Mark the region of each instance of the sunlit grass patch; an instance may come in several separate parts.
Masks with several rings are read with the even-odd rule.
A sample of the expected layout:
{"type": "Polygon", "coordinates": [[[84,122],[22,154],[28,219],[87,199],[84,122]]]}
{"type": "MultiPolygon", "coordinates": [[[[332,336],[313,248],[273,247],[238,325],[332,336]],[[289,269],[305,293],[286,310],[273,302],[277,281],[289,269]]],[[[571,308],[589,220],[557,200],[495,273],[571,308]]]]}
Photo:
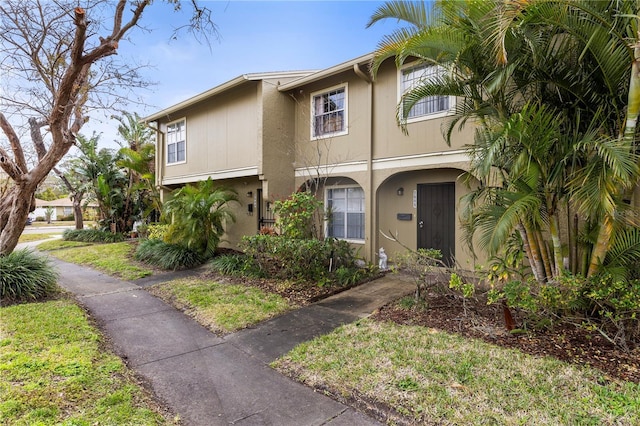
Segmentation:
{"type": "Polygon", "coordinates": [[[48,234],[40,233],[38,234],[22,234],[19,238],[18,242],[21,243],[30,242],[34,241],[45,240],[53,237],[56,234],[48,234]]]}
{"type": "MultiPolygon", "coordinates": [[[[51,251],[51,255],[68,262],[89,266],[99,270],[109,275],[113,276],[126,280],[135,280],[152,274],[153,270],[140,264],[133,259],[133,248],[129,243],[123,242],[119,243],[88,245],[76,242],[80,247],[62,249],[51,251]]],[[[41,246],[49,243],[43,243],[37,247],[43,249],[41,246]]],[[[71,242],[60,242],[63,243],[73,243],[71,242]]]]}
{"type": "Polygon", "coordinates": [[[632,383],[607,382],[595,370],[583,369],[549,358],[542,359],[480,341],[416,326],[407,326],[363,320],[340,328],[330,334],[302,344],[272,365],[311,386],[330,390],[339,397],[365,399],[392,407],[411,422],[425,422],[439,424],[544,424],[548,425],[605,424],[640,425],[640,386],[632,383]]]}
{"type": "Polygon", "coordinates": [[[114,424],[143,425],[170,424],[159,413],[152,402],[135,382],[130,373],[119,358],[105,350],[101,343],[101,337],[89,323],[83,311],[68,299],[39,303],[23,304],[0,308],[0,407],[0,424],[7,425],[59,424],[72,425],[114,424]]]}
{"type": "Polygon", "coordinates": [[[211,280],[191,279],[182,279],[161,284],[151,287],[149,291],[188,313],[200,323],[212,330],[219,333],[226,333],[240,329],[278,315],[293,308],[285,299],[278,295],[267,293],[258,288],[241,285],[222,284],[211,280]]]}
{"type": "Polygon", "coordinates": [[[57,240],[46,241],[37,245],[36,249],[43,251],[59,250],[60,249],[78,247],[84,247],[91,244],[90,243],[71,241],[67,241],[60,239],[55,239],[57,240]]]}

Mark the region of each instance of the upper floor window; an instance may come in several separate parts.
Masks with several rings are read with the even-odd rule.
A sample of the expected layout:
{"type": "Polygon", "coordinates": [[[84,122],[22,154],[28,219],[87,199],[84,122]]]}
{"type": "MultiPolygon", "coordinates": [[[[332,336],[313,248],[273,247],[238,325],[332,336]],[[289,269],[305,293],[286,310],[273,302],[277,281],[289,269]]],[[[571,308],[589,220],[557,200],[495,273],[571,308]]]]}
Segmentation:
{"type": "MultiPolygon", "coordinates": [[[[443,72],[442,68],[425,64],[401,69],[401,95],[418,86],[423,82],[427,81],[439,75],[443,72]]],[[[422,99],[413,106],[406,118],[409,120],[422,117],[429,115],[449,111],[449,96],[429,96],[422,99]]]]}
{"type": "Polygon", "coordinates": [[[184,119],[172,123],[167,126],[167,164],[172,164],[184,162],[186,161],[186,120],[184,119]]]}
{"type": "Polygon", "coordinates": [[[313,138],[334,136],[347,133],[347,111],[346,107],[347,101],[347,90],[346,86],[333,88],[328,91],[312,94],[311,104],[312,116],[312,136],[313,138]]]}
{"type": "Polygon", "coordinates": [[[341,239],[354,240],[364,240],[365,236],[365,203],[364,192],[362,188],[357,186],[353,187],[337,187],[327,189],[326,198],[326,203],[329,213],[329,219],[327,225],[327,236],[341,239]]]}

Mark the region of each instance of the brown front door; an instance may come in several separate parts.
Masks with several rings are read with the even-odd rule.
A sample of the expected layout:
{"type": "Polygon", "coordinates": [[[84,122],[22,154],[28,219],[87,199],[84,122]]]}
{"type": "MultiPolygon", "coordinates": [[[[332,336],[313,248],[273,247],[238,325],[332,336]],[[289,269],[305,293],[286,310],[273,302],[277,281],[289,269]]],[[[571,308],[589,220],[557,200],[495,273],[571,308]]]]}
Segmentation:
{"type": "Polygon", "coordinates": [[[419,184],[417,188],[417,248],[432,248],[440,250],[443,256],[443,261],[449,266],[454,266],[455,250],[455,184],[451,182],[434,184],[419,184]]]}

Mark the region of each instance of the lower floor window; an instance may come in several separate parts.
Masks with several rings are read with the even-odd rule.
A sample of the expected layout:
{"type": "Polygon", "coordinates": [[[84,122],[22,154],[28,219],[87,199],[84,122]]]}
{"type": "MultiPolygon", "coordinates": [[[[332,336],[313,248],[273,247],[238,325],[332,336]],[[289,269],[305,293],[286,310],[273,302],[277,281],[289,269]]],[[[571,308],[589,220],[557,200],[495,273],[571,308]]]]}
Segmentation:
{"type": "Polygon", "coordinates": [[[329,214],[327,229],[327,236],[343,239],[356,240],[364,240],[365,224],[365,215],[364,192],[362,188],[358,187],[341,187],[339,188],[332,188],[327,190],[327,206],[329,214]]]}

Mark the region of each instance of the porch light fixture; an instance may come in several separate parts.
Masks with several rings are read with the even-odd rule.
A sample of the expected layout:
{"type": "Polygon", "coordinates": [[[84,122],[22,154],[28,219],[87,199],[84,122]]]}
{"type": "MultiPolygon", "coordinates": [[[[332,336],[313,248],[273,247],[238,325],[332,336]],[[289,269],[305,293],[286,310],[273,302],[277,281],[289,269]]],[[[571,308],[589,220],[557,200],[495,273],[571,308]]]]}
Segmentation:
{"type": "Polygon", "coordinates": [[[404,188],[403,187],[399,187],[397,190],[397,195],[399,196],[403,196],[404,192],[404,188]]]}
{"type": "Polygon", "coordinates": [[[253,197],[253,193],[252,191],[248,191],[246,194],[246,195],[248,198],[252,198],[253,197]]]}

